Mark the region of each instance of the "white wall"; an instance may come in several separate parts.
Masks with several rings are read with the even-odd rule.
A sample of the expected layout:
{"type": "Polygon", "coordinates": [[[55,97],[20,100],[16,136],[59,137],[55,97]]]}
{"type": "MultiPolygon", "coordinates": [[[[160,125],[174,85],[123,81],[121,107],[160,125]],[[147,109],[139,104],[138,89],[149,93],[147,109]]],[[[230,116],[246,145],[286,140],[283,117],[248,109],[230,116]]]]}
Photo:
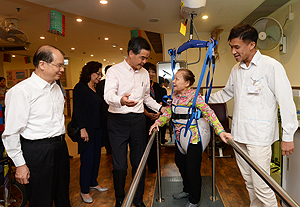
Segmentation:
{"type": "MultiPolygon", "coordinates": [[[[287,54],[279,54],[279,48],[276,48],[275,50],[267,52],[262,52],[262,53],[270,56],[276,59],[283,64],[286,70],[287,75],[290,81],[292,86],[300,86],[300,69],[299,65],[300,55],[300,26],[299,28],[300,22],[300,1],[292,5],[292,11],[294,14],[294,19],[286,23],[284,27],[284,34],[287,38],[287,54]]],[[[288,13],[288,7],[279,14],[273,17],[278,20],[282,27],[285,21],[285,18],[288,13]]]]}

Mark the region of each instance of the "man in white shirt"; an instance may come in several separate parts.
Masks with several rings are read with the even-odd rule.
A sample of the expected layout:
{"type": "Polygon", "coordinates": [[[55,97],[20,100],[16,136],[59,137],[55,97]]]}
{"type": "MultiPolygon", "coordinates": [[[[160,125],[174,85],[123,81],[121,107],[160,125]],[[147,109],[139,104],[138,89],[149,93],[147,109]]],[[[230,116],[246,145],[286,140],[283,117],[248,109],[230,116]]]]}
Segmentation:
{"type": "Polygon", "coordinates": [[[27,197],[30,203],[29,207],[52,207],[54,201],[56,207],[70,207],[69,192],[70,168],[68,152],[67,146],[64,138],[65,134],[64,117],[63,113],[64,107],[64,98],[60,88],[56,83],[64,71],[64,60],[63,53],[55,47],[48,45],[44,45],[37,50],[33,58],[33,62],[35,69],[31,77],[19,83],[9,90],[5,98],[6,108],[6,124],[2,139],[8,155],[13,161],[16,167],[16,179],[20,184],[25,184],[27,197]]]}
{"type": "MultiPolygon", "coordinates": [[[[130,148],[130,159],[132,167],[132,176],[134,176],[145,149],[147,141],[146,136],[146,131],[144,111],[144,104],[156,112],[160,111],[163,107],[150,97],[150,80],[147,70],[143,68],[149,57],[151,48],[147,40],[141,37],[133,37],[128,44],[128,57],[122,62],[113,66],[107,71],[105,85],[104,99],[109,104],[108,125],[108,131],[112,152],[113,174],[116,200],[116,207],[121,206],[125,195],[124,189],[127,172],[127,163],[128,143],[130,148]]],[[[143,173],[133,201],[136,207],[144,207],[143,198],[145,179],[145,170],[143,173]]]]}
{"type": "MultiPolygon", "coordinates": [[[[234,97],[234,109],[232,123],[232,135],[239,146],[258,164],[267,172],[270,173],[270,165],[272,152],[271,146],[275,141],[279,139],[278,116],[278,106],[279,104],[283,131],[281,147],[282,151],[282,155],[291,155],[294,150],[293,136],[298,127],[295,105],[293,101],[291,86],[282,65],[273,58],[263,55],[255,47],[257,42],[258,34],[255,28],[247,24],[240,24],[232,28],[228,40],[231,47],[231,51],[238,63],[233,67],[226,86],[222,90],[212,94],[209,100],[210,103],[225,103],[234,97]]],[[[267,207],[274,207],[278,206],[274,192],[265,183],[235,151],[237,163],[244,178],[251,202],[250,207],[257,207],[264,206],[267,207]]]]}

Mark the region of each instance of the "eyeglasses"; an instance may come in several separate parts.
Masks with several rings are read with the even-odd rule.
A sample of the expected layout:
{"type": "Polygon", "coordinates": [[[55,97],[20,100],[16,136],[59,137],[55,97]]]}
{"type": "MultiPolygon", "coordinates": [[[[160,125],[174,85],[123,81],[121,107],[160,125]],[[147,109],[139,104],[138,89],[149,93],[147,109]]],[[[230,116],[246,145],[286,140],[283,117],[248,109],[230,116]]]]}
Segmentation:
{"type": "Polygon", "coordinates": [[[47,63],[57,67],[59,69],[65,69],[65,66],[63,64],[59,64],[47,63]]]}

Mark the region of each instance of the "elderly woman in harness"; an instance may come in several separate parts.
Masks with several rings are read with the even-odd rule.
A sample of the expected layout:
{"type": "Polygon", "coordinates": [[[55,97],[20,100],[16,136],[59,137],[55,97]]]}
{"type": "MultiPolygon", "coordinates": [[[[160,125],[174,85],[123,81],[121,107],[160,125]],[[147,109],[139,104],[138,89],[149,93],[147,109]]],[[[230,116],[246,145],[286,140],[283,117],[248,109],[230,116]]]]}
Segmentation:
{"type": "Polygon", "coordinates": [[[159,127],[163,126],[172,119],[173,130],[176,138],[176,145],[175,162],[181,174],[183,181],[183,191],[173,195],[174,200],[188,197],[189,201],[186,205],[186,207],[193,207],[199,206],[199,203],[201,195],[201,184],[202,182],[200,170],[201,167],[202,153],[208,144],[210,139],[210,129],[207,121],[212,125],[217,135],[226,143],[228,139],[234,139],[231,135],[225,131],[214,112],[205,102],[200,93],[196,98],[195,96],[196,90],[191,88],[191,86],[195,81],[195,76],[189,69],[179,69],[174,78],[173,83],[173,89],[174,93],[172,97],[172,103],[163,114],[151,127],[149,133],[150,134],[154,128],[159,129],[159,127]],[[195,97],[195,108],[191,107],[193,103],[195,97]]]}

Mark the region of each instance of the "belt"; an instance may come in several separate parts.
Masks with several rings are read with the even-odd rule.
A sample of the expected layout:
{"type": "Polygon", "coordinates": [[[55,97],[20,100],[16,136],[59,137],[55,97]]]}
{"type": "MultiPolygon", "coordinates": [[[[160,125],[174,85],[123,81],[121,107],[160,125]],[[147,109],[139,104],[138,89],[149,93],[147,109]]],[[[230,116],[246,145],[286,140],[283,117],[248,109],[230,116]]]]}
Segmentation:
{"type": "Polygon", "coordinates": [[[59,141],[63,141],[65,137],[65,134],[63,134],[61,135],[49,138],[35,139],[36,140],[27,139],[20,135],[22,141],[27,142],[49,142],[47,143],[52,142],[59,141]]]}

